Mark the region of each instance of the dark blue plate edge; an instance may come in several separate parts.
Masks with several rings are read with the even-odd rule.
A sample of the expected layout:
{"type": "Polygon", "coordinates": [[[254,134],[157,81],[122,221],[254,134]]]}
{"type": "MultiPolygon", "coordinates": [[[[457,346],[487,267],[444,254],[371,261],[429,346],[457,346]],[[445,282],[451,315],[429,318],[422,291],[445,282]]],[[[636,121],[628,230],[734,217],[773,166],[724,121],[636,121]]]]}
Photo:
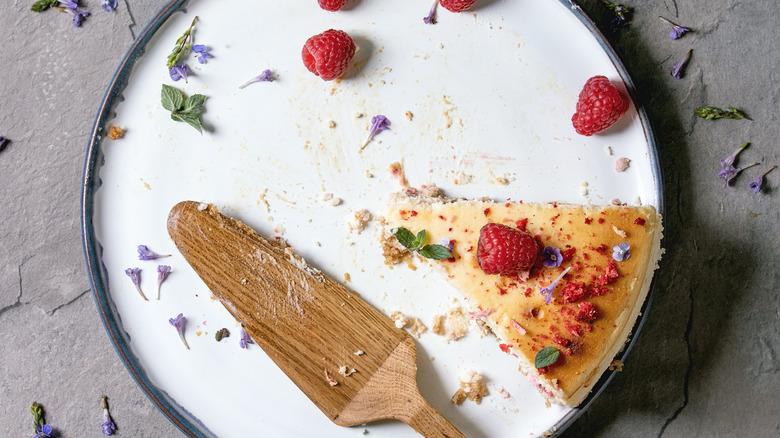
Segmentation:
{"type": "MultiPolygon", "coordinates": [[[[663,193],[664,189],[662,168],[660,164],[655,134],[646,110],[643,106],[638,104],[635,85],[622,61],[615,50],[593,20],[585,13],[575,0],[559,0],[559,2],[569,9],[594,36],[610,59],[624,83],[630,98],[633,102],[643,129],[648,147],[648,158],[651,164],[656,191],[655,205],[662,218],[662,224],[665,230],[666,212],[663,193]]],[[[574,408],[549,430],[552,437],[558,436],[579,418],[590,406],[593,402],[606,388],[618,371],[607,370],[595,384],[589,395],[578,407],[574,408]]],[[[634,325],[625,346],[615,359],[625,362],[645,322],[654,297],[660,265],[654,275],[646,298],[641,309],[640,315],[634,325]]]]}
{"type": "Polygon", "coordinates": [[[99,173],[103,157],[100,147],[107,121],[112,117],[113,110],[122,99],[122,94],[137,59],[142,56],[149,41],[157,31],[174,12],[183,11],[189,0],[172,0],[162,8],[136,38],[116,70],[99,107],[88,144],[83,173],[81,200],[81,227],[83,252],[92,292],[101,320],[118,355],[128,371],[143,392],[158,409],[177,427],[187,436],[201,438],[213,436],[200,421],[152,383],[129,346],[129,337],[120,326],[121,319],[108,294],[108,275],[101,261],[102,248],[96,238],[92,221],[94,210],[94,196],[100,185],[99,173]]]}
{"type": "MultiPolygon", "coordinates": [[[[156,407],[177,427],[188,436],[200,438],[210,436],[204,425],[162,391],[153,385],[127,343],[127,336],[120,328],[118,322],[119,318],[107,293],[108,276],[103,267],[100,256],[101,248],[95,237],[92,222],[95,191],[100,187],[98,172],[101,165],[102,154],[99,147],[106,123],[116,105],[121,99],[121,91],[125,88],[134,63],[143,53],[146,45],[155,33],[174,12],[184,9],[189,0],[173,0],[162,8],[138,36],[118,67],[108,87],[98,111],[90,137],[84,166],[81,205],[81,226],[83,251],[94,299],[104,326],[120,358],[135,381],[156,407]]],[[[620,75],[633,102],[644,131],[655,184],[657,189],[656,205],[665,223],[665,207],[663,197],[663,179],[654,132],[646,111],[643,106],[638,105],[634,84],[625,66],[608,40],[574,0],[558,0],[562,5],[569,9],[596,38],[620,75]]],[[[557,437],[581,416],[614,378],[616,371],[607,371],[597,382],[589,395],[578,407],[574,408],[548,431],[557,437]]],[[[617,359],[624,362],[644,324],[653,299],[658,275],[656,271],[646,299],[626,345],[617,359]]]]}

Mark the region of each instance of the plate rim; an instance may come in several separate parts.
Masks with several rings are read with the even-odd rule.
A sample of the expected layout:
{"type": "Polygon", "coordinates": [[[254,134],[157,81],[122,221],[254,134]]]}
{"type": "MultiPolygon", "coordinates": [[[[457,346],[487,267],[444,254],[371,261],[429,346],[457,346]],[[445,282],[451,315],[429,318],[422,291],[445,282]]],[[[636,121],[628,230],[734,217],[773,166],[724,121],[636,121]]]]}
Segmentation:
{"type": "MultiPolygon", "coordinates": [[[[190,0],[169,0],[147,24],[126,52],[108,85],[97,112],[89,138],[84,165],[80,202],[82,248],[91,290],[100,318],[114,348],[133,379],[154,406],[187,436],[199,438],[213,436],[206,426],[164,392],[153,384],[129,345],[129,336],[121,328],[121,318],[109,296],[108,285],[108,275],[102,263],[102,248],[95,235],[95,230],[92,222],[95,193],[102,186],[98,173],[103,164],[103,154],[100,146],[107,121],[111,118],[125,88],[136,61],[142,56],[149,41],[166,21],[177,12],[185,12],[190,0]]],[[[655,204],[665,227],[664,182],[654,130],[644,105],[639,104],[634,83],[625,66],[612,45],[596,24],[574,0],[556,0],[569,10],[594,37],[610,60],[624,84],[637,113],[648,147],[648,157],[656,190],[655,204]]],[[[607,370],[596,383],[587,398],[578,406],[572,409],[549,429],[553,436],[558,436],[581,416],[609,385],[617,371],[607,370]]],[[[623,349],[617,356],[623,362],[632,349],[648,315],[653,299],[661,265],[654,274],[640,314],[635,323],[623,349]]]]}

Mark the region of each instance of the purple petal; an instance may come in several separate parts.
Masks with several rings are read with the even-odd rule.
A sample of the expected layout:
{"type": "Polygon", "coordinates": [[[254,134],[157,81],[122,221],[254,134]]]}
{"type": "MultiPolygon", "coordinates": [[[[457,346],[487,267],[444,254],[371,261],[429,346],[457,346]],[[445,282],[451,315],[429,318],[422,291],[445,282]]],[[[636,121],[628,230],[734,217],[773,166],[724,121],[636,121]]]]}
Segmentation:
{"type": "Polygon", "coordinates": [[[427,16],[423,18],[424,23],[427,24],[436,24],[436,12],[439,1],[440,0],[434,0],[434,2],[431,7],[427,16]]]}
{"type": "Polygon", "coordinates": [[[170,78],[174,81],[179,81],[177,80],[183,79],[187,82],[187,69],[186,65],[182,64],[183,65],[176,65],[172,67],[169,71],[170,78]]]}
{"type": "Polygon", "coordinates": [[[543,257],[542,264],[548,268],[552,268],[560,266],[562,262],[562,257],[561,253],[559,249],[554,247],[546,246],[543,251],[543,257]]]}

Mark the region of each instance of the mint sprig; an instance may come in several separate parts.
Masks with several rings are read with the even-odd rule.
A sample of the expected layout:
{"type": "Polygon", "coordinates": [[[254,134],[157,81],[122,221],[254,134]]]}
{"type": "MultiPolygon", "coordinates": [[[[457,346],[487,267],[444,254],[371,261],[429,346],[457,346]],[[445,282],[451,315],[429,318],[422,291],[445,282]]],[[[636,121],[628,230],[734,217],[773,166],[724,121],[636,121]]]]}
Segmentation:
{"type": "Polygon", "coordinates": [[[393,232],[393,234],[401,245],[411,252],[416,252],[426,258],[436,260],[444,260],[454,257],[448,248],[442,245],[434,244],[430,244],[426,245],[427,238],[427,234],[425,230],[419,231],[416,235],[409,230],[403,227],[398,227],[393,232]]]}
{"type": "Polygon", "coordinates": [[[536,355],[534,364],[537,369],[546,367],[556,363],[560,355],[560,351],[556,348],[551,346],[548,346],[539,351],[536,355]]]}
{"type": "Polygon", "coordinates": [[[166,64],[169,69],[176,65],[185,53],[191,50],[191,43],[192,31],[198,17],[196,15],[193,19],[191,24],[187,30],[176,40],[175,47],[169,55],[166,64]]]}
{"type": "Polygon", "coordinates": [[[176,88],[168,85],[163,84],[161,92],[161,103],[164,109],[171,111],[171,118],[176,121],[185,122],[197,130],[202,133],[202,126],[200,116],[203,111],[206,96],[199,94],[195,94],[185,98],[183,92],[176,88]]]}
{"type": "Polygon", "coordinates": [[[694,110],[695,114],[702,118],[709,120],[719,119],[723,118],[730,119],[744,119],[751,120],[744,112],[732,106],[727,110],[715,107],[707,106],[703,106],[694,110]]]}
{"type": "Polygon", "coordinates": [[[59,0],[38,0],[31,6],[31,10],[35,12],[42,12],[48,9],[59,5],[59,0]]]}

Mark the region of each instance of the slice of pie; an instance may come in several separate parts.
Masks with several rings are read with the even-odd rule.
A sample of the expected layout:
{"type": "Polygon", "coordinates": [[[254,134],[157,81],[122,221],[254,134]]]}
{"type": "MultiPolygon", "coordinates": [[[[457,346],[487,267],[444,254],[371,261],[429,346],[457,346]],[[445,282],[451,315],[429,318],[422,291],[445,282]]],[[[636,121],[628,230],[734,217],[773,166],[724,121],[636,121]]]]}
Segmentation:
{"type": "Polygon", "coordinates": [[[431,262],[444,271],[452,285],[463,293],[473,315],[480,319],[498,337],[500,349],[519,358],[519,368],[551,402],[573,407],[581,403],[624,346],[643,305],[661,254],[662,220],[654,207],[615,205],[596,206],[549,203],[502,202],[444,198],[432,190],[433,196],[412,189],[392,196],[384,216],[387,232],[384,236],[383,249],[389,264],[412,255],[399,244],[393,233],[401,226],[415,234],[425,229],[428,244],[442,244],[451,248],[452,258],[431,262]],[[539,259],[530,268],[510,274],[486,274],[479,265],[477,254],[480,231],[486,223],[497,223],[530,233],[539,245],[539,259]]]}

